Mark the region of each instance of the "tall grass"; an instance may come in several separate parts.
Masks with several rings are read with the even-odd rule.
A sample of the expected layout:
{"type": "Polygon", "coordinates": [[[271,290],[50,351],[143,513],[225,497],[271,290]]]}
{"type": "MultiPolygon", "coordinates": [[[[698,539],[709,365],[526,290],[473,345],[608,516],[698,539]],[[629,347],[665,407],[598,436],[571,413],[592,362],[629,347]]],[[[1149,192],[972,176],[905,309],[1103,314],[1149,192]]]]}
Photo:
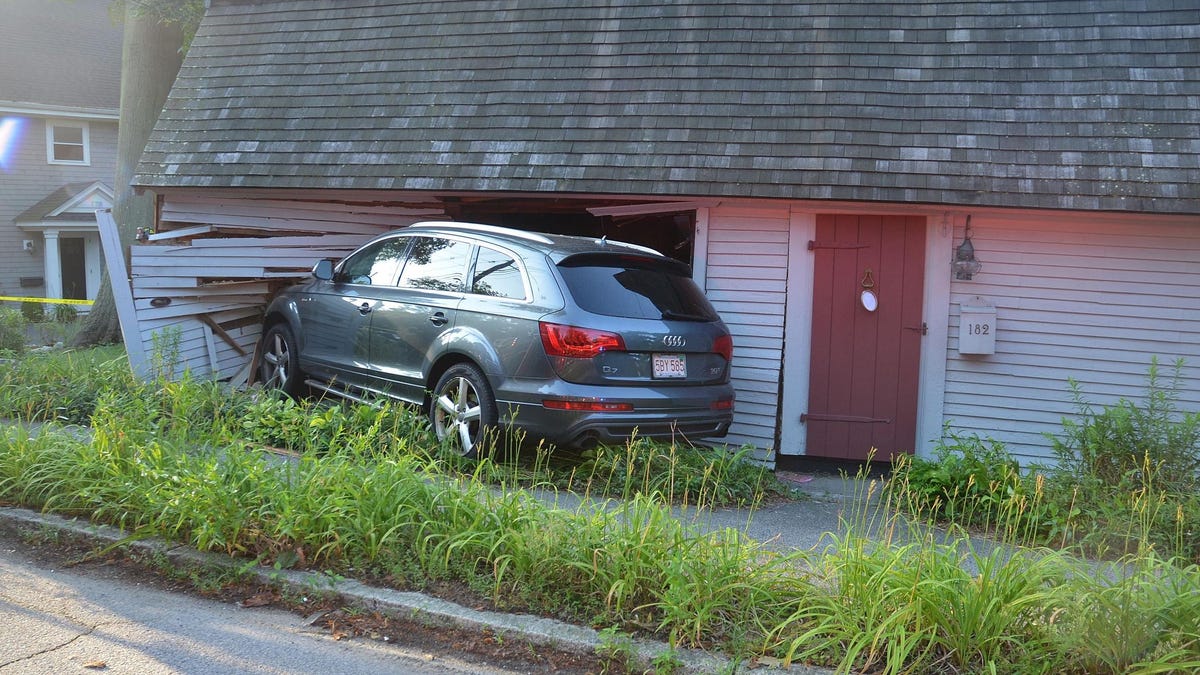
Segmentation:
{"type": "Polygon", "coordinates": [[[118,346],[61,353],[32,353],[0,366],[0,418],[20,419],[30,421],[57,421],[76,424],[86,424],[96,405],[99,396],[106,391],[120,391],[133,387],[134,381],[122,348],[118,346]]]}
{"type": "Polygon", "coordinates": [[[423,443],[418,416],[404,409],[307,406],[306,432],[295,435],[296,458],[283,458],[260,449],[293,432],[289,404],[230,394],[216,385],[186,381],[111,390],[96,397],[88,435],[58,433],[54,422],[35,435],[18,426],[0,434],[0,501],[85,516],[121,525],[138,536],[164,536],[193,546],[284,567],[298,566],[357,574],[408,589],[445,581],[473,590],[500,607],[536,611],[628,633],[657,636],[677,646],[722,650],[741,660],[762,656],[830,665],[844,672],[1185,672],[1200,668],[1200,567],[1163,556],[1151,542],[1111,565],[1098,565],[1065,552],[1027,546],[1027,517],[1045,493],[1035,489],[980,519],[1002,541],[997,545],[958,528],[937,529],[938,496],[924,512],[905,509],[906,493],[866,481],[842,528],[813,551],[774,551],[734,530],[707,532],[673,516],[672,503],[711,504],[737,469],[708,468],[694,484],[660,480],[656,474],[687,465],[687,459],[641,459],[655,448],[629,448],[621,460],[601,460],[586,473],[612,477],[576,508],[556,508],[513,486],[497,463],[457,464],[423,443]]]}

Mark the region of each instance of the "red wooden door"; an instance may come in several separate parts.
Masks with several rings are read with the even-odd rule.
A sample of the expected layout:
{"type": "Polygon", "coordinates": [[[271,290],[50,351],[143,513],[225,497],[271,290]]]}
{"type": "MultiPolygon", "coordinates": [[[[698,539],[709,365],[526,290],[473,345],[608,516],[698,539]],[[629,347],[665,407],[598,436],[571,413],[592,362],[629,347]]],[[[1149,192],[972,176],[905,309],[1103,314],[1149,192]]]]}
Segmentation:
{"type": "Polygon", "coordinates": [[[815,256],[811,373],[808,411],[801,417],[807,429],[806,455],[864,461],[875,448],[873,459],[886,461],[895,453],[912,453],[915,444],[920,345],[925,331],[922,306],[926,223],[924,217],[829,215],[817,217],[816,240],[809,245],[815,256]],[[864,289],[872,291],[877,299],[877,309],[869,312],[862,297],[864,289]]]}

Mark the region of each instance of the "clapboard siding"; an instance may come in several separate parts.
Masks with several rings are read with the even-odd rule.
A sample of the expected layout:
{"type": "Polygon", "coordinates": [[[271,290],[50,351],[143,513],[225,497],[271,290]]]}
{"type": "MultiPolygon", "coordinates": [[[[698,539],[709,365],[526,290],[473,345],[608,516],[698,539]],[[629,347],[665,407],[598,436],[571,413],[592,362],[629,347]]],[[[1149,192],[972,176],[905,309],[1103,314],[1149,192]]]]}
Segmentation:
{"type": "Polygon", "coordinates": [[[171,194],[164,198],[158,230],[148,243],[130,246],[132,302],[143,349],[153,370],[173,370],[176,377],[187,371],[196,377],[245,378],[261,328],[261,317],[273,291],[291,281],[307,277],[314,263],[323,257],[342,258],[375,234],[444,215],[441,209],[425,204],[374,206],[330,201],[314,202],[249,198],[226,194],[203,195],[171,194]],[[215,331],[205,319],[218,325],[215,331]]]}
{"type": "MultiPolygon", "coordinates": [[[[1078,412],[1069,388],[1069,379],[1077,381],[1086,400],[1096,406],[1110,405],[1123,398],[1140,402],[1145,392],[1150,364],[1157,357],[1163,384],[1168,382],[1176,359],[1186,360],[1178,402],[1180,410],[1200,410],[1200,254],[1200,224],[1018,219],[981,215],[972,221],[972,240],[984,270],[971,281],[952,281],[943,419],[957,430],[1003,440],[1010,451],[1025,463],[1053,460],[1049,435],[1061,434],[1063,417],[1074,417],[1078,412]],[[995,355],[965,356],[958,353],[959,306],[977,295],[997,306],[995,355]]],[[[955,234],[955,241],[961,241],[961,228],[955,234]]]]}
{"type": "Polygon", "coordinates": [[[152,374],[178,378],[186,373],[199,378],[230,379],[243,372],[249,365],[249,355],[253,354],[261,329],[260,322],[256,320],[259,314],[257,309],[239,308],[232,310],[210,314],[210,318],[218,324],[236,324],[225,329],[226,333],[241,349],[236,349],[218,336],[196,315],[159,318],[138,322],[142,332],[142,346],[149,359],[152,374]]]}
{"type": "Polygon", "coordinates": [[[752,445],[758,448],[763,459],[770,459],[770,450],[775,446],[786,293],[789,222],[786,211],[780,213],[714,209],[710,215],[707,252],[706,285],[708,295],[734,336],[732,379],[737,395],[734,423],[726,440],[732,445],[752,445]]]}

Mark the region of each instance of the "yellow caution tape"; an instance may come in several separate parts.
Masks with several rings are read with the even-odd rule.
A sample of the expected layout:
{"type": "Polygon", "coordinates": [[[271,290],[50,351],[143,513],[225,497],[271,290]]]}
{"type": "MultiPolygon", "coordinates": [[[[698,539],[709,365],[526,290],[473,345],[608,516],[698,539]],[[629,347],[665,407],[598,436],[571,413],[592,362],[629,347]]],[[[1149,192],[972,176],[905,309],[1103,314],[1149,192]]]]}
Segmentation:
{"type": "Polygon", "coordinates": [[[28,297],[16,297],[0,296],[0,301],[30,302],[34,302],[52,304],[66,304],[91,305],[95,302],[91,300],[67,299],[28,297]]]}

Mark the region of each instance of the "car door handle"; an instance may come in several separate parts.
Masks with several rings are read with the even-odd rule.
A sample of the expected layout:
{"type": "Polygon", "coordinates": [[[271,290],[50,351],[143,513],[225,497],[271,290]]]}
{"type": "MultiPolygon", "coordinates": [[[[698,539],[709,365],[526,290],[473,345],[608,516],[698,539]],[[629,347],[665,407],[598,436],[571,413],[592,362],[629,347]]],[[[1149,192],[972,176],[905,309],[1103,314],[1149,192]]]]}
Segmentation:
{"type": "Polygon", "coordinates": [[[369,314],[373,310],[368,302],[364,302],[359,306],[358,310],[360,314],[365,315],[369,314]]]}
{"type": "Polygon", "coordinates": [[[433,313],[429,318],[429,321],[436,326],[441,326],[446,324],[448,320],[444,313],[440,311],[433,313]]]}

